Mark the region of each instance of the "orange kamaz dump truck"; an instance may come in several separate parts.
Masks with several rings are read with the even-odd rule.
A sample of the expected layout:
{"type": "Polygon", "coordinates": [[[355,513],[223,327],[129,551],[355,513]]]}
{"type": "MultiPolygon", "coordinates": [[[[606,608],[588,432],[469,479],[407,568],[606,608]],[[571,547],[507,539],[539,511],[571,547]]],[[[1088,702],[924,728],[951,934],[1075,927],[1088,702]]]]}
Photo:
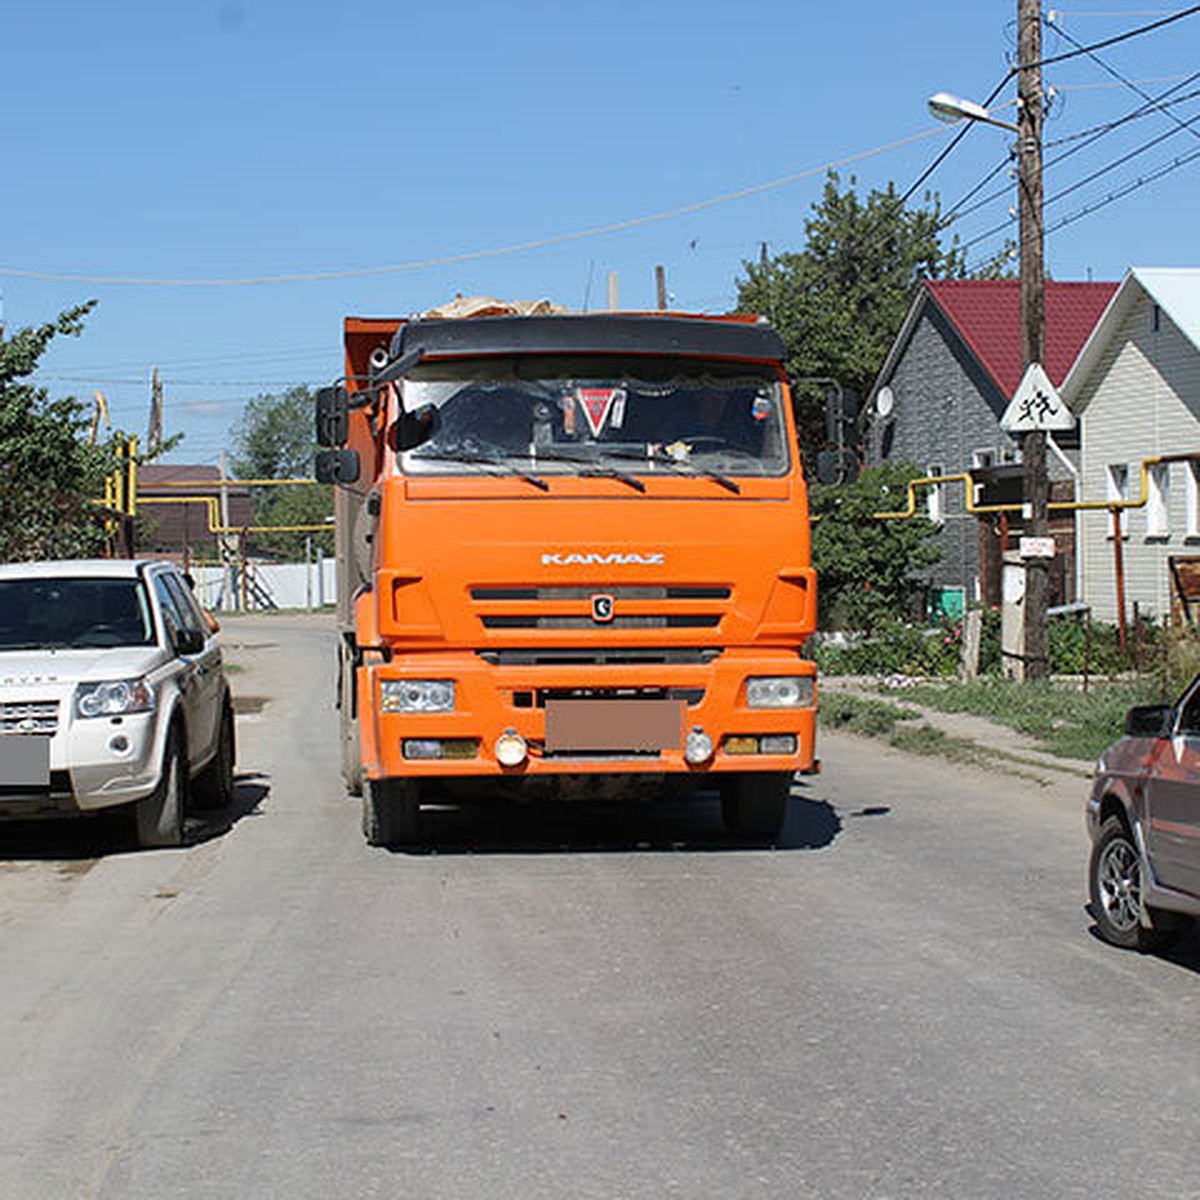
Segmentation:
{"type": "Polygon", "coordinates": [[[816,677],[801,649],[817,621],[807,499],[778,332],[759,319],[650,313],[572,314],[527,305],[462,304],[407,320],[347,318],[345,379],[317,394],[318,478],[337,484],[339,696],[346,786],[363,797],[364,836],[374,845],[399,845],[422,840],[422,803],[477,797],[585,799],[719,794],[726,826],[741,837],[774,838],[784,821],[794,775],[815,770],[816,677]]]}

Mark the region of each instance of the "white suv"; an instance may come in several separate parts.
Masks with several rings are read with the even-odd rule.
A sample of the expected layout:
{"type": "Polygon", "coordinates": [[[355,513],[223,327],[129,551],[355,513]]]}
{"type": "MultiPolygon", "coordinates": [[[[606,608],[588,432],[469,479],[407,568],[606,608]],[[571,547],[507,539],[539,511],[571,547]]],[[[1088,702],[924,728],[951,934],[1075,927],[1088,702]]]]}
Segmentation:
{"type": "Polygon", "coordinates": [[[180,570],[172,563],[125,560],[76,560],[0,564],[0,818],[62,817],[126,805],[140,846],[180,845],[188,805],[219,807],[232,797],[234,756],[233,705],[215,632],[180,570]]]}

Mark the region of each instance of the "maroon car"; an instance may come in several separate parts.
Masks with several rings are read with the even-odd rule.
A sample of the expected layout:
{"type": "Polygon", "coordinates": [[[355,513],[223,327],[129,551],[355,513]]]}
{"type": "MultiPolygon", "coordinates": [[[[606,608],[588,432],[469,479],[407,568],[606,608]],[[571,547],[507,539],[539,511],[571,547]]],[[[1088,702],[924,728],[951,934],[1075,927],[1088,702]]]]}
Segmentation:
{"type": "Polygon", "coordinates": [[[1177,704],[1135,707],[1126,714],[1125,735],[1106,749],[1099,760],[1087,806],[1087,827],[1093,843],[1089,866],[1089,888],[1092,911],[1100,936],[1115,945],[1140,950],[1152,950],[1180,932],[1200,911],[1200,677],[1196,678],[1177,704]]]}

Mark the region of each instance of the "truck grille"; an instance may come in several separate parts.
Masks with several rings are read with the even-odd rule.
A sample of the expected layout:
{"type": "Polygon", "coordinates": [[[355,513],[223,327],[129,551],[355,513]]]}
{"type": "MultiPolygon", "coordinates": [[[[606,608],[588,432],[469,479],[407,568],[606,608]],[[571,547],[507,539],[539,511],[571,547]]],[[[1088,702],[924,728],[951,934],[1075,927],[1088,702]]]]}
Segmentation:
{"type": "Polygon", "coordinates": [[[29,734],[52,735],[58,730],[58,701],[26,702],[0,702],[0,734],[29,734]]]}
{"type": "Polygon", "coordinates": [[[653,629],[717,629],[732,594],[731,587],[718,585],[679,585],[657,586],[595,584],[580,586],[478,586],[471,588],[470,597],[476,604],[480,622],[486,630],[568,630],[602,632],[609,630],[653,629]],[[612,600],[612,615],[602,621],[594,615],[593,601],[597,597],[606,597],[612,600]]]}

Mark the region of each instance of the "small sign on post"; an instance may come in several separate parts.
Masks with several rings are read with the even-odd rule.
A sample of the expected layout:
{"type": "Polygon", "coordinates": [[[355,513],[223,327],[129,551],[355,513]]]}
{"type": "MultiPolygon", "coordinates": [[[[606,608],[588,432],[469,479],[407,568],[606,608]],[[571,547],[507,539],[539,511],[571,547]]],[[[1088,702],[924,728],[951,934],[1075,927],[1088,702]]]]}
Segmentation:
{"type": "Polygon", "coordinates": [[[1024,560],[1035,558],[1051,559],[1055,557],[1056,549],[1054,537],[1034,537],[1024,536],[1019,539],[1019,556],[1024,560]]]}
{"type": "Polygon", "coordinates": [[[1005,433],[1018,434],[1039,431],[1062,431],[1074,429],[1076,422],[1075,416],[1062,399],[1041,365],[1032,362],[1027,369],[1000,421],[1000,427],[1005,433]]]}

